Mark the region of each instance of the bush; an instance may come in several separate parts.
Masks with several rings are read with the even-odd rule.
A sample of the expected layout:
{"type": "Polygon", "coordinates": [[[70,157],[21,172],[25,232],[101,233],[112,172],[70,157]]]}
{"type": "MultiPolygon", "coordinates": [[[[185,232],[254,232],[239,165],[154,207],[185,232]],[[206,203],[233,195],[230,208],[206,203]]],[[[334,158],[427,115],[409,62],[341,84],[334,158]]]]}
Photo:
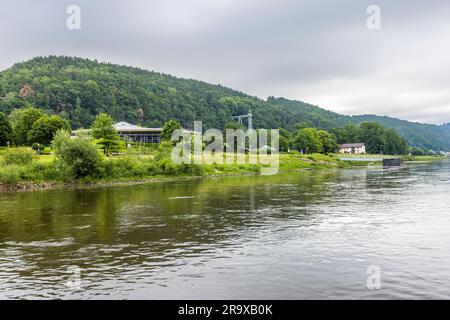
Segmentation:
{"type": "Polygon", "coordinates": [[[77,179],[81,178],[98,176],[101,168],[101,159],[97,149],[90,141],[80,138],[71,139],[67,132],[62,131],[58,131],[52,143],[53,148],[55,151],[59,161],[66,167],[70,175],[77,179]]]}
{"type": "Polygon", "coordinates": [[[126,178],[131,177],[136,178],[140,178],[144,177],[148,175],[148,169],[149,163],[140,159],[136,159],[129,157],[122,157],[124,158],[113,159],[109,159],[103,162],[102,167],[102,177],[107,178],[114,178],[112,179],[121,178],[126,178]]]}
{"type": "Polygon", "coordinates": [[[35,154],[34,153],[30,148],[23,147],[19,147],[17,148],[7,148],[6,151],[3,156],[3,161],[2,161],[4,165],[27,165],[32,163],[35,154]]]}
{"type": "Polygon", "coordinates": [[[15,165],[6,165],[8,166],[3,166],[0,170],[0,181],[4,183],[15,183],[20,181],[21,179],[21,172],[20,172],[23,168],[23,166],[15,165]]]}
{"type": "Polygon", "coordinates": [[[44,181],[61,181],[65,179],[67,172],[61,164],[55,161],[50,163],[45,163],[34,162],[30,164],[26,165],[18,165],[14,164],[8,165],[4,165],[0,167],[0,181],[4,183],[16,183],[22,181],[33,181],[37,182],[44,181]]]}

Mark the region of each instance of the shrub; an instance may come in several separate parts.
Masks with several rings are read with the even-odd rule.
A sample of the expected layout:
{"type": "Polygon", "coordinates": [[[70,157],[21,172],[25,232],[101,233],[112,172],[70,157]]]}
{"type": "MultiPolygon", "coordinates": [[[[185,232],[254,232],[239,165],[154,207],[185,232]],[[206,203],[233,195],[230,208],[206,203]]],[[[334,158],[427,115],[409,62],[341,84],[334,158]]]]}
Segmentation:
{"type": "Polygon", "coordinates": [[[140,159],[136,159],[129,157],[124,157],[117,159],[110,159],[103,162],[102,167],[102,177],[107,178],[125,178],[129,177],[138,178],[144,177],[148,175],[148,163],[140,159]]]}
{"type": "Polygon", "coordinates": [[[59,156],[61,161],[66,165],[67,165],[72,175],[76,178],[82,178],[97,175],[99,171],[101,160],[96,147],[90,143],[86,140],[82,139],[73,139],[65,146],[59,156]]]}
{"type": "Polygon", "coordinates": [[[170,159],[171,158],[164,158],[166,157],[159,159],[158,160],[156,164],[156,170],[158,174],[172,175],[176,175],[179,174],[179,166],[173,163],[170,159]]]}
{"type": "Polygon", "coordinates": [[[19,147],[17,148],[10,148],[6,149],[6,151],[3,156],[3,164],[8,165],[27,165],[32,163],[34,156],[34,152],[29,148],[23,147],[19,147]]]}
{"type": "Polygon", "coordinates": [[[90,141],[80,138],[71,139],[67,132],[62,131],[58,131],[52,143],[53,148],[55,151],[59,161],[63,164],[74,178],[94,177],[99,175],[101,166],[101,159],[97,149],[90,141]]]}
{"type": "Polygon", "coordinates": [[[20,171],[21,171],[23,167],[22,166],[14,165],[10,165],[6,166],[2,166],[2,168],[0,168],[0,181],[6,183],[13,183],[18,182],[21,180],[20,175],[21,177],[20,171]]]}
{"type": "Polygon", "coordinates": [[[203,167],[199,165],[195,164],[182,164],[182,170],[181,168],[182,173],[187,174],[185,175],[200,176],[204,175],[205,171],[203,167]]]}

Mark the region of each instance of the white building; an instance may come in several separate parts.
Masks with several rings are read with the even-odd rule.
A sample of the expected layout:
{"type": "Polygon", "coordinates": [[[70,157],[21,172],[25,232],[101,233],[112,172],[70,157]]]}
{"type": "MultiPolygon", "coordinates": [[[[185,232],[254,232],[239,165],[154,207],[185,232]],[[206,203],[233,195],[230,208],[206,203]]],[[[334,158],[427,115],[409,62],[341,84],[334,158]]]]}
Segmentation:
{"type": "Polygon", "coordinates": [[[365,154],[366,152],[365,144],[363,143],[351,143],[347,144],[343,144],[339,145],[340,149],[339,152],[343,154],[365,154]]]}
{"type": "MultiPolygon", "coordinates": [[[[123,121],[114,124],[113,126],[122,139],[126,140],[128,142],[156,143],[159,143],[161,139],[162,128],[149,128],[137,126],[123,121]]],[[[74,138],[81,134],[86,135],[90,134],[91,129],[81,129],[72,131],[72,137],[74,138]]]]}
{"type": "Polygon", "coordinates": [[[150,143],[159,143],[161,135],[162,128],[148,128],[142,127],[127,123],[122,121],[114,124],[114,127],[121,137],[129,141],[137,142],[150,143]]]}
{"type": "MultiPolygon", "coordinates": [[[[161,134],[164,128],[151,128],[143,127],[135,125],[122,121],[117,123],[113,124],[114,129],[115,129],[121,138],[128,142],[155,143],[160,143],[161,139],[161,134]]],[[[91,130],[92,129],[80,129],[72,131],[71,138],[75,138],[79,135],[89,135],[91,130]]],[[[191,135],[200,135],[203,133],[190,130],[186,129],[182,129],[184,133],[191,135]]]]}

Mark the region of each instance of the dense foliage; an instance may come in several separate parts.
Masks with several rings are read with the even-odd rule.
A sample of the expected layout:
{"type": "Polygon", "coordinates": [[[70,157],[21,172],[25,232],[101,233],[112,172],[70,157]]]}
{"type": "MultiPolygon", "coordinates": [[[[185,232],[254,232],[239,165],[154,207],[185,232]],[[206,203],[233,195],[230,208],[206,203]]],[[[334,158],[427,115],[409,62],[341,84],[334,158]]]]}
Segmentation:
{"type": "Polygon", "coordinates": [[[41,144],[44,145],[49,145],[53,138],[55,134],[58,130],[63,130],[70,131],[70,127],[68,122],[60,117],[55,115],[49,116],[46,115],[41,117],[33,123],[31,131],[28,134],[28,142],[41,144]]]}
{"type": "Polygon", "coordinates": [[[14,140],[17,145],[26,145],[30,144],[29,138],[29,134],[32,130],[34,123],[46,114],[41,110],[37,108],[33,107],[28,107],[23,109],[17,110],[17,112],[12,112],[10,116],[14,119],[10,122],[13,124],[14,136],[14,140]]]}
{"type": "Polygon", "coordinates": [[[171,119],[173,120],[171,120],[164,124],[163,129],[161,133],[161,140],[164,141],[171,141],[172,135],[174,131],[182,128],[181,124],[177,122],[178,121],[171,119]]]}
{"type": "MultiPolygon", "coordinates": [[[[39,57],[16,65],[0,73],[0,111],[10,114],[11,124],[18,119],[13,109],[36,106],[50,115],[55,114],[69,120],[73,128],[90,127],[98,113],[106,112],[111,115],[115,121],[121,120],[148,126],[161,126],[170,119],[176,119],[186,128],[192,128],[194,119],[203,121],[204,129],[213,128],[224,128],[233,115],[246,114],[250,107],[254,116],[254,128],[285,128],[292,131],[297,123],[304,122],[304,127],[314,127],[327,130],[344,126],[350,123],[357,124],[367,121],[375,121],[386,127],[394,128],[412,145],[423,148],[438,150],[450,150],[450,126],[439,126],[414,123],[385,117],[369,116],[345,116],[302,102],[270,97],[267,101],[218,85],[213,85],[194,80],[177,78],[172,76],[125,66],[121,66],[78,58],[53,56],[45,58],[39,57]]],[[[28,142],[21,130],[19,143],[24,144],[28,142]]]]}
{"type": "Polygon", "coordinates": [[[27,165],[31,163],[35,154],[31,149],[23,147],[20,147],[16,148],[7,148],[5,153],[3,154],[2,163],[2,164],[7,165],[27,165]]]}
{"type": "Polygon", "coordinates": [[[101,159],[96,147],[88,140],[83,138],[71,139],[69,134],[61,129],[55,136],[53,144],[53,148],[61,164],[65,166],[72,177],[77,178],[94,177],[99,175],[101,163],[101,159]]]}
{"type": "Polygon", "coordinates": [[[304,153],[319,153],[323,151],[323,146],[319,136],[316,129],[312,128],[300,128],[296,133],[293,140],[293,148],[304,153]]]}
{"type": "Polygon", "coordinates": [[[341,128],[337,128],[332,130],[339,144],[346,143],[356,143],[361,142],[365,144],[367,153],[376,154],[382,154],[401,155],[409,153],[409,148],[407,142],[399,135],[395,129],[388,129],[376,122],[370,122],[363,122],[359,125],[347,125],[341,128]]]}
{"type": "Polygon", "coordinates": [[[57,115],[48,116],[40,109],[33,107],[27,107],[22,109],[15,109],[11,112],[6,120],[0,116],[0,130],[2,126],[10,129],[8,141],[10,146],[16,145],[21,146],[33,146],[34,149],[42,149],[45,145],[49,145],[55,134],[59,130],[63,130],[70,131],[70,126],[68,122],[57,115]]]}
{"type": "Polygon", "coordinates": [[[10,123],[4,114],[5,113],[0,112],[0,146],[6,146],[13,141],[13,133],[12,128],[10,123]]]}
{"type": "Polygon", "coordinates": [[[115,129],[113,125],[114,123],[112,117],[105,113],[100,113],[95,119],[91,129],[91,136],[96,140],[95,142],[100,146],[106,156],[113,152],[117,152],[124,148],[123,142],[115,129]]]}

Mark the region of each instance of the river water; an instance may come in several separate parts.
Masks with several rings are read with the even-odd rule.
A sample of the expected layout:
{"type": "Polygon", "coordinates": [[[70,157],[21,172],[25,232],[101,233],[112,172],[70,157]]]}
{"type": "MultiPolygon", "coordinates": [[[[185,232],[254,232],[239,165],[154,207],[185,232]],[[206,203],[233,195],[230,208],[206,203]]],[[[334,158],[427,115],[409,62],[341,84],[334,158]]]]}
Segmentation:
{"type": "Polygon", "coordinates": [[[370,168],[282,174],[270,177],[233,177],[141,185],[0,194],[0,298],[27,298],[38,299],[69,298],[92,299],[124,298],[155,299],[342,299],[381,299],[450,298],[450,162],[409,164],[399,169],[370,168]]]}

